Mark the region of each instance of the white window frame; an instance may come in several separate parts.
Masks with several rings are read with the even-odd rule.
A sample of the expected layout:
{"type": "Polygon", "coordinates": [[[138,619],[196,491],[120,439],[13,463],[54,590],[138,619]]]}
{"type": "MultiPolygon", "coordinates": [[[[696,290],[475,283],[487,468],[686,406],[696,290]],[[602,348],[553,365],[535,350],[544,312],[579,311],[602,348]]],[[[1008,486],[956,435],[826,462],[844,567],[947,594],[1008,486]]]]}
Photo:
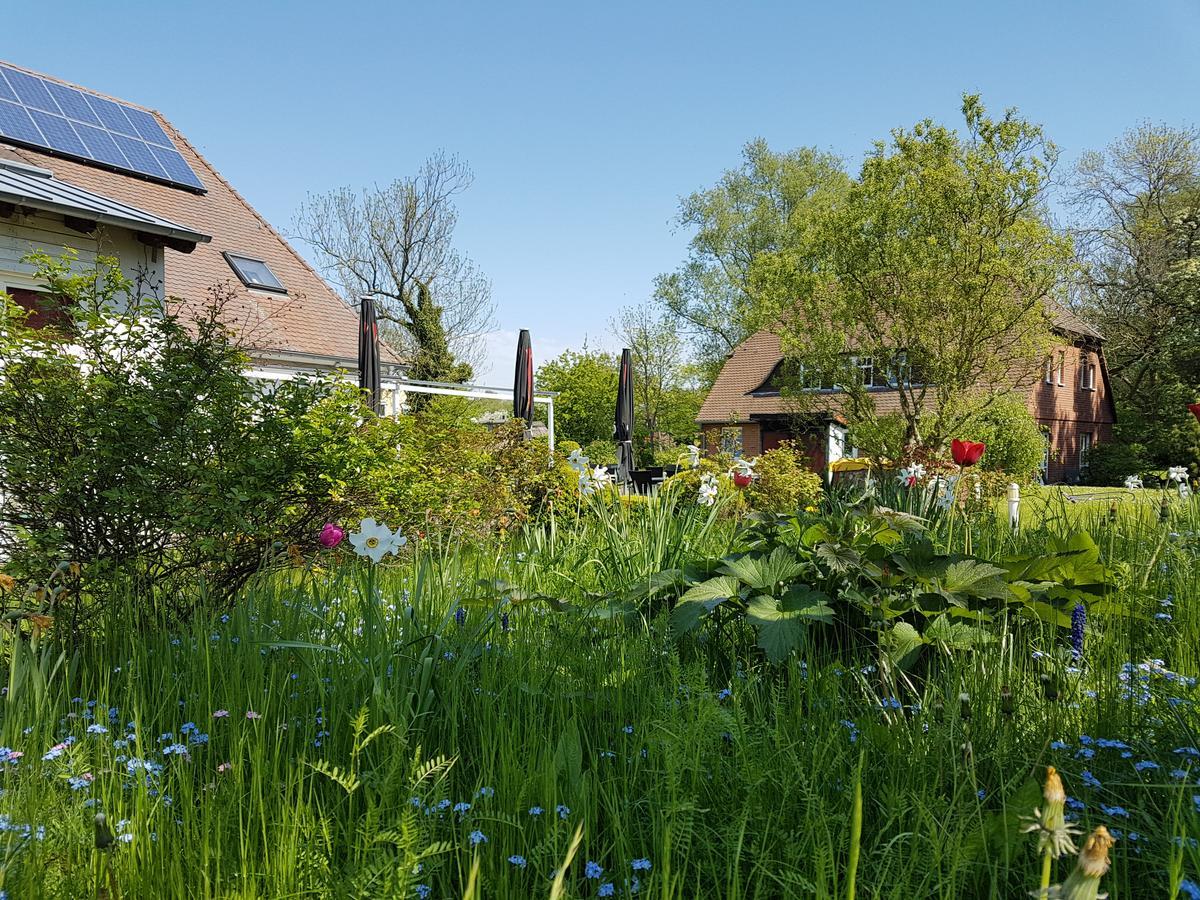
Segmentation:
{"type": "Polygon", "coordinates": [[[1079,443],[1079,467],[1080,471],[1085,471],[1088,467],[1088,457],[1095,444],[1095,437],[1094,432],[1080,432],[1079,443]]]}
{"type": "Polygon", "coordinates": [[[1066,355],[1065,350],[1060,350],[1058,353],[1057,378],[1056,382],[1058,386],[1064,386],[1065,362],[1066,355]]]}

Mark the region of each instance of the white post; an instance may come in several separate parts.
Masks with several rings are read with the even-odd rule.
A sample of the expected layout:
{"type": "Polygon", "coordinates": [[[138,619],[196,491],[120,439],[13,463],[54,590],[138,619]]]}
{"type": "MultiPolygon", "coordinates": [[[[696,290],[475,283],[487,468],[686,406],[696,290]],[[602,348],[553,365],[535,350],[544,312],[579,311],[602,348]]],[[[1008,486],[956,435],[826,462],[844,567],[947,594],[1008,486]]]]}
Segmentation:
{"type": "Polygon", "coordinates": [[[1019,529],[1020,515],[1020,490],[1017,483],[1010,483],[1007,493],[1007,497],[1009,520],[1010,527],[1015,531],[1019,529]]]}
{"type": "Polygon", "coordinates": [[[554,408],[554,398],[548,398],[547,422],[549,450],[552,456],[555,449],[555,431],[554,408]]]}

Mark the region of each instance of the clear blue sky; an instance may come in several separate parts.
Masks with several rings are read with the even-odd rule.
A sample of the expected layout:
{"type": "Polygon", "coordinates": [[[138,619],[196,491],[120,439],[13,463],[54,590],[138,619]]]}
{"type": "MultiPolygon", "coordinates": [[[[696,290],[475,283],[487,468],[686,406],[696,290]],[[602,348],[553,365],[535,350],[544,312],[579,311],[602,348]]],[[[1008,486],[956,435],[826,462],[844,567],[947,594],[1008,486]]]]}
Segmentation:
{"type": "Polygon", "coordinates": [[[462,199],[458,243],[492,279],[501,332],[493,338],[491,382],[506,383],[518,327],[531,328],[538,360],[583,342],[611,347],[608,320],[619,307],[647,299],[655,275],[681,262],[687,238],[670,224],[680,196],[710,183],[738,161],[742,143],[762,135],[778,150],[811,144],[840,153],[854,169],[872,140],[927,116],[956,123],[961,92],[978,90],[993,110],[1013,105],[1046,127],[1069,161],[1144,119],[1183,125],[1200,121],[1200,2],[1194,0],[1058,2],[654,3],[427,3],[210,0],[202,4],[137,0],[45,4],[13,0],[5,4],[0,57],[162,111],[269,220],[285,230],[305,193],[377,182],[413,172],[438,147],[460,154],[475,169],[476,183],[462,199]]]}

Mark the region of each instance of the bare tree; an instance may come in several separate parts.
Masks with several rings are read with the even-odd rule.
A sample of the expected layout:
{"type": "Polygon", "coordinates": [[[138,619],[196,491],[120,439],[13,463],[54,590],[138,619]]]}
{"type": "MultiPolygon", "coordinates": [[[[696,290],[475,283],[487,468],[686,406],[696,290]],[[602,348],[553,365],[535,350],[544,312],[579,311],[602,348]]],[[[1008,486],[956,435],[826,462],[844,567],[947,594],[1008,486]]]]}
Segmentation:
{"type": "Polygon", "coordinates": [[[410,375],[431,380],[467,380],[482,358],[481,335],[495,327],[490,282],[470,259],[453,246],[457,214],[454,198],[474,181],[469,167],[455,156],[439,151],[425,162],[417,175],[357,191],[347,187],[322,195],[309,195],[292,224],[297,236],[315,249],[320,267],[350,303],[363,294],[373,294],[379,301],[379,315],[389,340],[411,361],[410,375]]]}
{"type": "Polygon", "coordinates": [[[667,429],[672,404],[677,400],[676,394],[685,388],[689,373],[685,354],[686,346],[676,330],[674,319],[654,305],[648,303],[623,309],[611,325],[613,333],[624,345],[632,350],[634,395],[637,421],[646,428],[648,441],[653,445],[667,429]]]}

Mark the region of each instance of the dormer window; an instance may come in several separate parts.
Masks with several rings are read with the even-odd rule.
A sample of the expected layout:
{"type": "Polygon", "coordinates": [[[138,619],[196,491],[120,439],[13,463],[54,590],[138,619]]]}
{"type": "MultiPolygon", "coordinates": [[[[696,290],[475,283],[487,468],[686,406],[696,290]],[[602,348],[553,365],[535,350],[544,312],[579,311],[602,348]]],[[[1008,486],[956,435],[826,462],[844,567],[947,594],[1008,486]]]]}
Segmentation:
{"type": "Polygon", "coordinates": [[[255,258],[229,252],[224,252],[224,256],[231,267],[245,286],[256,289],[278,293],[287,293],[286,289],[265,262],[255,258]]]}

